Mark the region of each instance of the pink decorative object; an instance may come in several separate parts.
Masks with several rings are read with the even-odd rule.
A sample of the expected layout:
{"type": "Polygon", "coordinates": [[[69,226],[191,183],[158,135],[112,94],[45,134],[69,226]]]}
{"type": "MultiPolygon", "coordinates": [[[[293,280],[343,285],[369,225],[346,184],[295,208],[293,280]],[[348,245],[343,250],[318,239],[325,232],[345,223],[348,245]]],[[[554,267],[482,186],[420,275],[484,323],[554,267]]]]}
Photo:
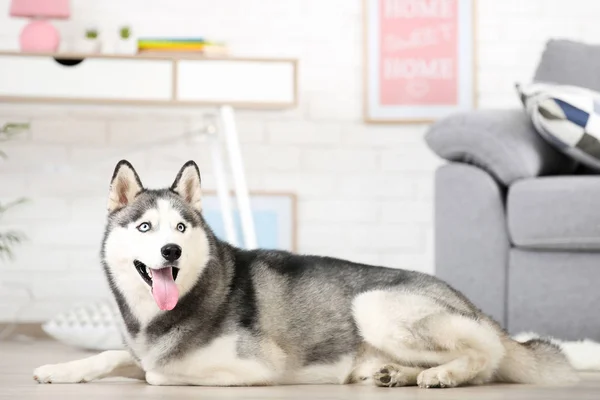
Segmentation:
{"type": "Polygon", "coordinates": [[[419,106],[426,105],[447,106],[457,104],[459,87],[458,65],[460,56],[458,43],[459,5],[457,1],[447,1],[439,2],[440,6],[431,5],[426,1],[422,2],[420,7],[394,6],[381,0],[380,15],[379,61],[380,69],[380,104],[386,106],[419,106]]]}
{"type": "Polygon", "coordinates": [[[35,19],[27,25],[26,25],[21,33],[20,40],[21,50],[25,52],[54,52],[58,50],[60,39],[59,31],[46,19],[67,19],[70,14],[69,0],[12,0],[10,12],[10,15],[14,17],[29,17],[35,19]]]}
{"type": "Polygon", "coordinates": [[[476,103],[475,54],[475,0],[364,0],[366,41],[365,62],[365,121],[370,122],[431,122],[453,113],[473,109],[476,103]]]}

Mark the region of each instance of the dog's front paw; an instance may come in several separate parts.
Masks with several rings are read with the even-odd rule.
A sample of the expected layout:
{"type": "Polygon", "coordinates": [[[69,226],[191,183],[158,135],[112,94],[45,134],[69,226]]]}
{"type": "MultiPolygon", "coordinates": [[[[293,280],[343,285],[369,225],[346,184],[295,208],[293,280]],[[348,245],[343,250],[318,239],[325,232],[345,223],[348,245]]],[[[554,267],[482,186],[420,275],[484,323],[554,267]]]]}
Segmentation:
{"type": "Polygon", "coordinates": [[[154,386],[167,386],[178,385],[180,384],[176,381],[163,374],[151,371],[147,371],[145,377],[147,383],[154,386]]]}
{"type": "Polygon", "coordinates": [[[439,366],[422,371],[419,375],[417,379],[418,386],[422,388],[445,388],[456,387],[459,383],[452,373],[442,366],[439,366]]]}
{"type": "Polygon", "coordinates": [[[87,382],[81,371],[74,368],[67,363],[63,364],[58,364],[46,365],[36,368],[33,372],[33,379],[39,383],[51,384],[52,383],[83,383],[87,382]]]}

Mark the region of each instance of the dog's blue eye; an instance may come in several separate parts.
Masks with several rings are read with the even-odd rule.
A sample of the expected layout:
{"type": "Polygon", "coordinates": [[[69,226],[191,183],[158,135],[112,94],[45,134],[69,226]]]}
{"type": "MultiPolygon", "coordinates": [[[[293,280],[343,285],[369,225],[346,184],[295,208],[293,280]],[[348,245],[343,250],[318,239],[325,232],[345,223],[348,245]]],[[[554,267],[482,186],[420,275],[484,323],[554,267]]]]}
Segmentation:
{"type": "Polygon", "coordinates": [[[183,223],[179,223],[177,226],[177,230],[183,233],[186,229],[186,227],[183,223]]]}
{"type": "Polygon", "coordinates": [[[137,229],[141,232],[146,232],[150,230],[151,228],[151,224],[146,222],[144,222],[137,226],[137,229]]]}

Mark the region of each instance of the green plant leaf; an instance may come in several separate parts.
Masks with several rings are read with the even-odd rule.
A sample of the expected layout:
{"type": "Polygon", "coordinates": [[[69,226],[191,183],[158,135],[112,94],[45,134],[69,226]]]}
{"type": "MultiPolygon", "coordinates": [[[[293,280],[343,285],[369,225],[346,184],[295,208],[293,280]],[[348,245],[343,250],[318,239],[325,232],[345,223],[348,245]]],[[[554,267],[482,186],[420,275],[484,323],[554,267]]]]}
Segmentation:
{"type": "MultiPolygon", "coordinates": [[[[4,232],[0,232],[0,259],[14,259],[13,247],[25,240],[25,236],[21,232],[13,231],[8,231],[4,232]]],[[[10,122],[0,126],[0,142],[10,140],[15,135],[30,128],[30,123],[18,123],[10,122]]],[[[4,204],[0,204],[0,218],[8,209],[28,201],[25,198],[20,198],[4,204]]],[[[0,158],[6,158],[7,154],[0,150],[0,158]]]]}
{"type": "Polygon", "coordinates": [[[8,210],[8,209],[21,204],[27,203],[29,200],[25,198],[20,198],[5,204],[0,203],[0,218],[2,214],[3,213],[8,210]]]}
{"type": "Polygon", "coordinates": [[[14,246],[23,242],[25,238],[20,232],[12,231],[7,231],[9,232],[0,233],[0,258],[7,259],[14,259],[14,254],[12,250],[14,246]]]}
{"type": "Polygon", "coordinates": [[[10,135],[25,131],[30,129],[30,123],[20,123],[8,122],[4,124],[0,130],[2,132],[10,135]]]}
{"type": "Polygon", "coordinates": [[[85,34],[86,38],[91,39],[96,39],[98,36],[98,31],[95,29],[88,29],[85,34]]]}
{"type": "Polygon", "coordinates": [[[127,39],[130,37],[131,33],[131,32],[130,28],[125,26],[120,29],[120,37],[123,39],[127,39]]]}

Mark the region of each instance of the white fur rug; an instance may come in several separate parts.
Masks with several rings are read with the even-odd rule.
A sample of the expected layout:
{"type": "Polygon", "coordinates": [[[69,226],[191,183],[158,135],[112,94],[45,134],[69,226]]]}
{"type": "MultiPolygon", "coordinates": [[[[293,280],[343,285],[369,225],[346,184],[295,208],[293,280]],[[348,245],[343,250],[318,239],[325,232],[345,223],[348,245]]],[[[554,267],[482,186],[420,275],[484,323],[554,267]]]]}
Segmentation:
{"type": "Polygon", "coordinates": [[[600,343],[587,339],[576,341],[565,341],[550,337],[544,336],[531,332],[522,332],[512,338],[519,342],[524,342],[536,338],[540,338],[549,340],[561,348],[574,368],[581,371],[600,371],[600,343]]]}

